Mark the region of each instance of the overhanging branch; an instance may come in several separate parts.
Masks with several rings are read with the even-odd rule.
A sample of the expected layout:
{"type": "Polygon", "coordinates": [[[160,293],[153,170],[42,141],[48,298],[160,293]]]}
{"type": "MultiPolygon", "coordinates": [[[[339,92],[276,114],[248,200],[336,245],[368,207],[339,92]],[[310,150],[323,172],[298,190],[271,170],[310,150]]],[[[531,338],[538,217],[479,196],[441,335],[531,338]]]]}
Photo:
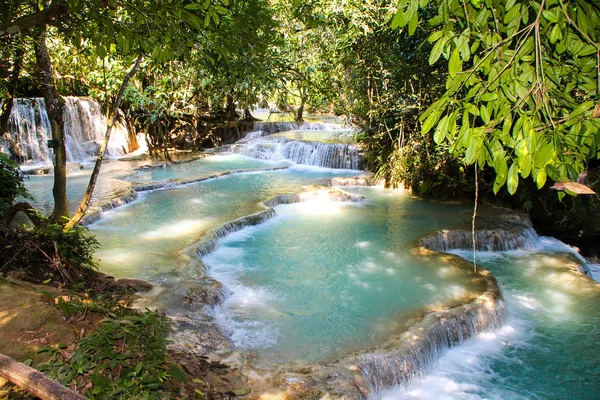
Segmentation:
{"type": "Polygon", "coordinates": [[[50,24],[56,17],[67,14],[67,8],[63,0],[54,0],[47,8],[41,11],[23,16],[15,20],[0,24],[0,37],[15,33],[29,30],[36,27],[50,24]]]}

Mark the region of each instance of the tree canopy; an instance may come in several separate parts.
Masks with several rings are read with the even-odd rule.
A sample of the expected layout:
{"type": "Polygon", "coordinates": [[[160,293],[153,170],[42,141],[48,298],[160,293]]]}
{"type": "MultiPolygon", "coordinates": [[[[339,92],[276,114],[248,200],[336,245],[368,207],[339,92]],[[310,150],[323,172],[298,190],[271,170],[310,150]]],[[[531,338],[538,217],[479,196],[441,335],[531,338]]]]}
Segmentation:
{"type": "Polygon", "coordinates": [[[505,183],[510,194],[516,193],[520,178],[532,177],[540,189],[549,177],[555,181],[575,181],[580,173],[585,170],[590,159],[597,159],[600,151],[600,105],[598,101],[600,89],[600,6],[592,1],[543,0],[539,1],[450,0],[432,1],[423,0],[419,2],[401,1],[391,24],[395,27],[403,27],[412,35],[419,23],[419,7],[434,9],[436,14],[427,20],[434,29],[427,40],[433,44],[429,58],[430,65],[442,58],[446,60],[448,72],[445,93],[420,116],[423,134],[433,130],[436,144],[449,143],[453,154],[462,158],[468,164],[488,165],[495,170],[494,192],[498,191],[505,183]]]}

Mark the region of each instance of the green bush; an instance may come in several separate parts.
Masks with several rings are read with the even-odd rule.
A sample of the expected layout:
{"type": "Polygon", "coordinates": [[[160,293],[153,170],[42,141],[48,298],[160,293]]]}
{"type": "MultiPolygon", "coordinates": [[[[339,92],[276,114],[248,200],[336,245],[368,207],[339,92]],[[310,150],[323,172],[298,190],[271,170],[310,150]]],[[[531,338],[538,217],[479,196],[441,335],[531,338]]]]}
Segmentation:
{"type": "Polygon", "coordinates": [[[18,271],[23,274],[22,278],[35,283],[47,282],[62,286],[71,286],[79,282],[86,282],[93,278],[97,265],[93,256],[99,244],[95,237],[89,234],[86,228],[78,226],[66,233],[59,224],[51,224],[41,228],[25,229],[19,227],[0,225],[0,272],[18,271]]]}
{"type": "Polygon", "coordinates": [[[6,154],[0,152],[0,216],[4,215],[6,211],[13,203],[15,198],[20,197],[31,198],[24,184],[24,178],[15,161],[9,159],[6,154]]]}

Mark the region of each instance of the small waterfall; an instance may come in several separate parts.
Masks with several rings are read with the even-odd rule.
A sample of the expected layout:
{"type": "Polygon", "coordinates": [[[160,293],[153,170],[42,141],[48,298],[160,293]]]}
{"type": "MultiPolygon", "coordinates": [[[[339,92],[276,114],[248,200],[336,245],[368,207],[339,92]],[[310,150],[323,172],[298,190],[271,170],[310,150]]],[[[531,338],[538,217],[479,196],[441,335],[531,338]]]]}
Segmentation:
{"type": "Polygon", "coordinates": [[[298,141],[285,138],[269,137],[260,137],[257,139],[252,139],[247,141],[245,146],[241,146],[241,153],[254,158],[268,160],[289,160],[299,164],[309,165],[337,169],[350,169],[357,170],[361,169],[363,162],[359,146],[354,145],[344,144],[336,144],[308,141],[298,141]]]}
{"type": "Polygon", "coordinates": [[[504,322],[506,313],[505,304],[498,291],[498,296],[492,301],[462,306],[460,311],[452,313],[436,315],[431,315],[426,328],[403,335],[397,349],[389,352],[364,354],[358,357],[360,369],[368,387],[369,398],[378,398],[381,392],[395,386],[409,387],[428,372],[437,361],[449,348],[459,345],[466,340],[484,332],[492,331],[501,327],[504,322]]]}
{"type": "Polygon", "coordinates": [[[51,154],[47,146],[46,140],[51,139],[51,126],[46,111],[44,99],[39,98],[37,99],[14,99],[12,111],[9,119],[8,128],[11,134],[11,138],[16,147],[17,154],[13,154],[17,159],[28,160],[41,163],[45,163],[51,161],[51,154]]]}
{"type": "MultiPolygon", "coordinates": [[[[495,207],[482,211],[477,220],[478,228],[475,233],[477,251],[500,251],[527,250],[537,248],[540,242],[540,238],[533,228],[532,223],[528,216],[504,208],[495,207]]],[[[439,252],[446,252],[454,250],[473,250],[473,237],[470,229],[442,230],[429,237],[422,239],[420,245],[428,249],[439,252]]]]}
{"type": "Polygon", "coordinates": [[[267,134],[271,134],[295,130],[340,130],[340,125],[336,124],[317,122],[255,122],[253,131],[261,131],[267,134]]]}
{"type": "MultiPolygon", "coordinates": [[[[31,164],[49,163],[52,159],[52,155],[45,142],[52,137],[50,123],[43,98],[22,98],[13,100],[13,107],[9,121],[9,131],[11,135],[11,140],[16,147],[10,150],[16,158],[26,163],[31,164]]],[[[106,128],[106,120],[103,115],[99,104],[92,100],[73,97],[65,97],[66,106],[65,111],[65,140],[68,162],[82,162],[97,154],[104,136],[106,128]]],[[[138,148],[136,137],[129,134],[126,128],[120,124],[115,124],[107,150],[107,157],[119,157],[138,148]]]]}
{"type": "MultiPolygon", "coordinates": [[[[531,249],[535,247],[540,238],[532,227],[524,227],[520,229],[516,226],[515,229],[478,230],[475,234],[476,244],[477,251],[505,251],[531,249]]],[[[428,249],[439,252],[447,252],[453,250],[471,250],[473,247],[472,231],[462,230],[445,230],[430,237],[426,238],[421,241],[422,246],[428,249]]]]}

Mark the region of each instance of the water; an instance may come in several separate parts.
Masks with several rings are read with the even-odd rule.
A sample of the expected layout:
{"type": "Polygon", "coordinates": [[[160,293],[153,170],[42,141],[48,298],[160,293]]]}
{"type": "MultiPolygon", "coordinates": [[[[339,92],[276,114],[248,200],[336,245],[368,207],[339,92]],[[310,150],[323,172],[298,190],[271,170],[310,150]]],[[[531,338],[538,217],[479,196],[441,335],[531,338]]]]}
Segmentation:
{"type": "Polygon", "coordinates": [[[268,160],[288,160],[296,163],[335,169],[346,169],[359,170],[362,166],[363,162],[360,147],[350,144],[328,143],[313,141],[305,141],[289,139],[285,137],[274,135],[263,136],[257,137],[253,135],[249,141],[237,145],[236,150],[247,156],[259,159],[268,160]]]}
{"type": "Polygon", "coordinates": [[[351,144],[355,144],[356,142],[355,135],[356,131],[349,129],[337,129],[335,130],[295,130],[273,134],[271,136],[303,141],[314,141],[326,143],[351,144]]]}
{"type": "MultiPolygon", "coordinates": [[[[135,168],[147,165],[145,161],[122,161],[112,162],[105,159],[95,188],[92,200],[92,206],[107,202],[114,198],[127,194],[136,184],[143,184],[161,182],[172,180],[182,182],[229,171],[278,168],[288,166],[290,163],[263,161],[229,153],[209,156],[193,161],[136,171],[135,168]]],[[[54,203],[52,195],[53,176],[34,176],[27,176],[25,182],[28,190],[34,197],[33,205],[47,214],[52,211],[54,203]]],[[[68,175],[67,180],[67,190],[70,212],[75,213],[86,191],[94,164],[85,164],[82,169],[68,175]]]]}
{"type": "MultiPolygon", "coordinates": [[[[182,249],[195,243],[210,230],[228,221],[265,209],[263,202],[278,194],[295,192],[304,186],[311,187],[315,184],[324,183],[329,177],[354,175],[354,171],[336,171],[311,167],[294,166],[288,169],[265,172],[254,172],[235,174],[180,187],[141,194],[141,201],[105,213],[104,218],[90,227],[104,247],[96,254],[102,261],[102,270],[119,277],[137,277],[155,282],[161,282],[176,277],[188,279],[198,273],[188,270],[189,260],[185,259],[182,249]]],[[[235,161],[234,166],[240,165],[235,161]]]]}
{"type": "Polygon", "coordinates": [[[425,308],[450,302],[461,303],[473,292],[482,289],[471,281],[472,269],[468,263],[440,263],[440,259],[419,257],[411,251],[412,243],[433,228],[454,225],[460,205],[441,208],[435,203],[416,201],[401,193],[372,189],[353,189],[355,193],[366,196],[367,203],[338,203],[327,201],[314,201],[276,207],[277,217],[259,226],[246,228],[220,241],[220,248],[202,259],[208,265],[210,275],[223,283],[233,293],[214,311],[218,321],[237,346],[246,349],[255,349],[262,362],[272,364],[330,362],[353,352],[376,346],[401,329],[407,317],[425,308]]]}
{"type": "MultiPolygon", "coordinates": [[[[545,252],[549,249],[564,248],[559,241],[549,238],[541,238],[539,248],[534,250],[498,253],[484,252],[477,255],[478,262],[491,270],[503,285],[509,316],[506,325],[496,332],[482,335],[476,340],[451,350],[441,358],[436,368],[417,385],[408,389],[395,389],[383,394],[381,398],[388,399],[600,399],[600,362],[598,358],[600,351],[600,325],[600,284],[574,271],[581,261],[572,254],[564,252],[545,252]]],[[[472,257],[468,252],[458,253],[466,258],[472,257]]]]}
{"type": "MultiPolygon", "coordinates": [[[[92,205],[106,202],[117,196],[123,195],[129,191],[131,187],[131,183],[116,178],[127,173],[131,173],[132,168],[142,164],[138,162],[129,162],[125,163],[104,161],[103,165],[97,181],[92,199],[92,205]]],[[[53,176],[45,175],[35,176],[37,175],[26,176],[25,183],[28,190],[34,197],[33,205],[47,215],[51,212],[54,206],[54,200],[52,194],[53,180],[53,176]]],[[[77,209],[86,191],[93,168],[93,164],[86,164],[83,169],[76,173],[72,173],[67,176],[67,194],[69,201],[69,209],[70,213],[74,213],[77,209]]]]}
{"type": "Polygon", "coordinates": [[[284,167],[291,164],[279,161],[270,161],[254,159],[231,153],[225,153],[205,157],[198,160],[178,164],[166,165],[160,168],[155,168],[139,171],[131,175],[123,178],[128,181],[143,183],[160,182],[168,180],[190,180],[212,175],[220,172],[241,170],[248,169],[264,169],[284,167]]]}
{"type": "MultiPolygon", "coordinates": [[[[53,155],[47,145],[46,141],[52,138],[50,122],[46,111],[44,99],[40,98],[24,99],[14,99],[13,107],[9,121],[9,130],[11,139],[16,145],[17,158],[21,158],[25,165],[51,164],[53,155]]],[[[98,152],[106,130],[106,120],[98,103],[92,100],[74,97],[65,97],[65,143],[68,162],[82,162],[87,161],[98,152]]],[[[116,124],[107,147],[107,157],[119,157],[138,148],[137,140],[134,136],[130,136],[125,127],[116,124]]]]}

